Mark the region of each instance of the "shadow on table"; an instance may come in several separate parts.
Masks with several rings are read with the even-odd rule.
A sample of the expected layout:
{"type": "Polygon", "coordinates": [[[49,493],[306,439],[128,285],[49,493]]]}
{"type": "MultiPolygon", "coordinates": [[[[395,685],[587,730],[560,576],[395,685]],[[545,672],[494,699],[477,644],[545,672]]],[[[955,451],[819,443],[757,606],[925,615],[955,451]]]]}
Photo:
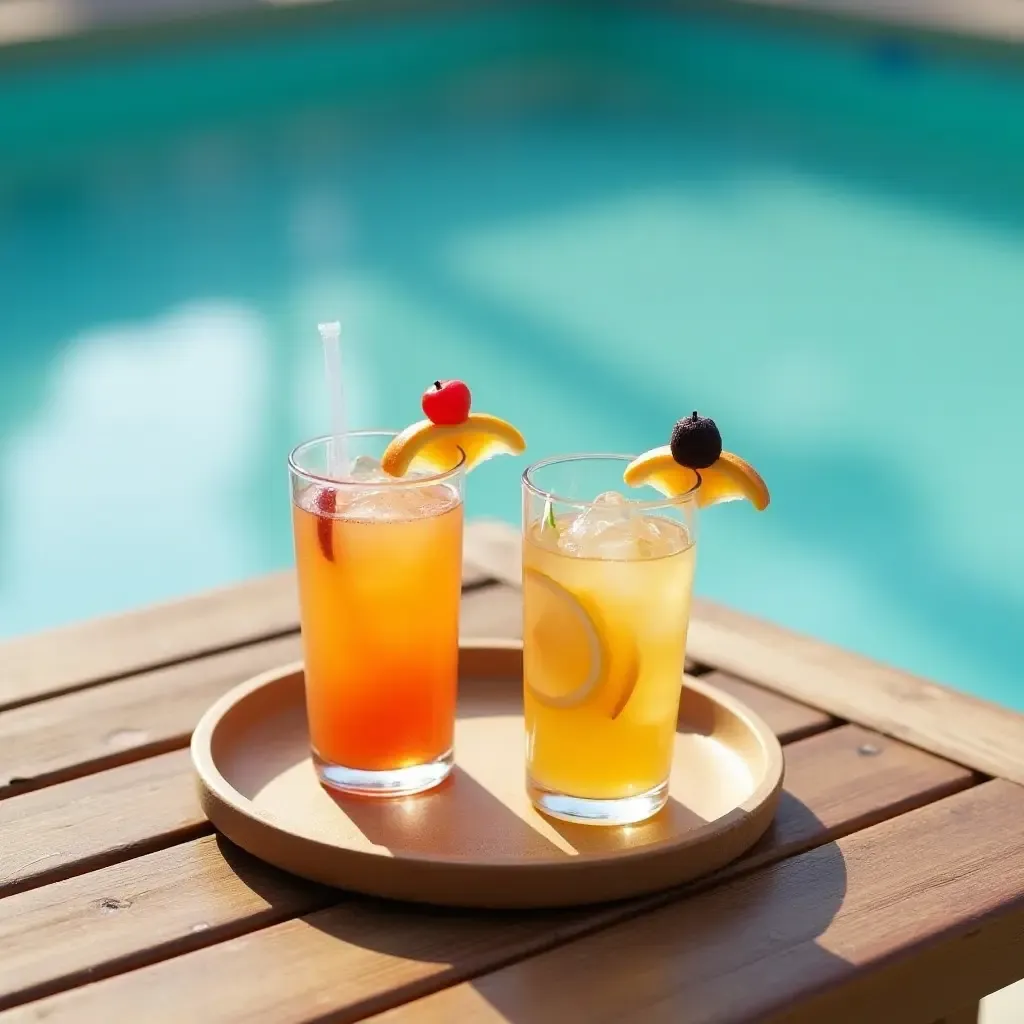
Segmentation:
{"type": "Polygon", "coordinates": [[[481,860],[491,857],[534,859],[569,855],[457,764],[448,779],[433,791],[397,799],[359,798],[329,793],[341,812],[370,842],[399,856],[404,855],[481,860]]]}
{"type": "MultiPolygon", "coordinates": [[[[270,917],[278,910],[282,918],[305,912],[317,906],[325,905],[337,899],[337,891],[328,886],[285,872],[249,853],[217,831],[214,837],[220,854],[231,870],[245,886],[268,903],[270,917]]],[[[208,938],[207,929],[203,929],[202,934],[208,938]]]]}
{"type": "MultiPolygon", "coordinates": [[[[568,1020],[605,1019],[641,1020],[669,1018],[693,1021],[758,1018],[770,1007],[784,1005],[791,989],[826,981],[845,968],[845,961],[829,953],[819,942],[842,904],[847,883],[844,859],[835,841],[769,865],[774,843],[770,837],[753,849],[732,879],[709,879],[643,899],[554,911],[474,911],[416,905],[352,896],[336,907],[309,916],[307,923],[338,941],[396,961],[422,965],[418,969],[381,971],[381,980],[340,995],[333,1011],[355,1019],[467,982],[496,1012],[492,1020],[518,1024],[561,1024],[568,1020]],[[395,987],[395,976],[409,980],[395,987]]],[[[826,826],[802,803],[788,794],[781,806],[777,841],[796,851],[826,837],[826,826]]],[[[440,1003],[438,1020],[465,1010],[467,1003],[440,1003]]]]}
{"type": "Polygon", "coordinates": [[[670,796],[665,806],[657,815],[639,824],[619,827],[606,827],[573,823],[545,817],[545,821],[576,853],[593,856],[610,855],[637,849],[659,841],[666,836],[693,831],[707,824],[707,820],[682,802],[670,796]]]}
{"type": "Polygon", "coordinates": [[[330,794],[338,807],[369,841],[398,855],[453,857],[475,862],[503,859],[530,860],[571,859],[580,855],[612,855],[647,846],[671,832],[691,831],[706,824],[705,818],[671,797],[663,811],[646,822],[622,828],[608,828],[565,822],[529,811],[526,818],[456,765],[450,778],[433,792],[399,800],[360,799],[330,794]]]}
{"type": "Polygon", "coordinates": [[[829,951],[821,940],[842,905],[846,890],[846,868],[839,846],[835,842],[686,897],[685,889],[664,906],[565,946],[470,980],[476,1002],[485,1001],[496,1013],[478,1019],[509,1024],[561,1024],[566,1020],[681,1021],[693,1024],[738,1020],[764,1020],[792,1005],[795,995],[826,985],[849,970],[849,963],[829,951]]]}

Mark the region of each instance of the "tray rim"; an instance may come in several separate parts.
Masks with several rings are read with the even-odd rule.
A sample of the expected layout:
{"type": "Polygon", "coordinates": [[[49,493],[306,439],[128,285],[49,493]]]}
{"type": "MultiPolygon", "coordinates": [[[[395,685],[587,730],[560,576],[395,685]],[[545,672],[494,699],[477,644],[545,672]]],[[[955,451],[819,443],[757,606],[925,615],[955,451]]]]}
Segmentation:
{"type": "MultiPolygon", "coordinates": [[[[210,742],[222,717],[241,701],[268,684],[304,670],[303,658],[266,670],[231,688],[209,707],[194,730],[189,747],[202,807],[211,824],[233,842],[231,831],[216,820],[223,810],[229,818],[240,817],[259,831],[288,836],[290,840],[335,856],[340,854],[370,864],[384,860],[399,868],[403,865],[435,865],[478,872],[515,870],[522,874],[578,871],[582,868],[624,862],[641,869],[646,861],[665,858],[667,848],[678,853],[728,834],[763,817],[763,824],[743,848],[748,849],[771,825],[784,782],[785,760],[781,744],[762,718],[740,700],[695,676],[685,676],[680,683],[729,711],[756,737],[766,757],[765,771],[747,798],[719,817],[687,832],[683,838],[670,844],[658,842],[643,847],[591,854],[583,852],[572,858],[537,859],[525,862],[516,856],[493,856],[485,862],[470,862],[461,857],[441,854],[397,853],[387,849],[363,850],[328,843],[277,824],[264,812],[257,812],[253,802],[234,788],[217,767],[210,742]]],[[[471,664],[464,667],[460,656],[459,681],[488,675],[514,682],[517,674],[521,681],[522,642],[500,638],[460,638],[459,651],[471,654],[471,664]],[[494,658],[510,660],[505,670],[481,672],[477,666],[494,658]]]]}

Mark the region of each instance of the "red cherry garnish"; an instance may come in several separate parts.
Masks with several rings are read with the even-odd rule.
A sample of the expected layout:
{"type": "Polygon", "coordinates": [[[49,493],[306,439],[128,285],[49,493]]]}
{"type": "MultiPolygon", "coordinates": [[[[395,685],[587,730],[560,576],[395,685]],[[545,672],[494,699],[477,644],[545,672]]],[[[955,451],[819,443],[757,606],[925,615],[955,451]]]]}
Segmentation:
{"type": "Polygon", "coordinates": [[[471,394],[467,385],[459,380],[449,380],[445,381],[436,381],[423,394],[421,403],[424,414],[435,425],[457,425],[465,422],[469,415],[471,404],[471,394]]]}
{"type": "Polygon", "coordinates": [[[336,511],[337,493],[333,490],[322,488],[317,492],[315,503],[317,514],[317,532],[321,552],[328,561],[334,561],[333,542],[333,522],[332,517],[336,511]]]}

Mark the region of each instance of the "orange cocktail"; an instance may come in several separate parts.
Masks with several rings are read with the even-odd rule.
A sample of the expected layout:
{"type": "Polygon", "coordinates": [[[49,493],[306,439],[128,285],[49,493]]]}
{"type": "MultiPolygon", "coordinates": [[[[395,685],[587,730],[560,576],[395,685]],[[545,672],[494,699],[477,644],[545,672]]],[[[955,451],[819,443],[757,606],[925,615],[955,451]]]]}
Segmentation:
{"type": "Polygon", "coordinates": [[[456,695],[462,547],[464,463],[457,456],[448,471],[411,473],[397,479],[382,472],[378,463],[393,433],[359,433],[346,436],[351,472],[341,481],[327,476],[329,438],[312,441],[295,449],[290,460],[295,544],[305,665],[307,712],[314,760],[323,783],[348,792],[388,795],[416,792],[438,784],[451,770],[456,695]]]}

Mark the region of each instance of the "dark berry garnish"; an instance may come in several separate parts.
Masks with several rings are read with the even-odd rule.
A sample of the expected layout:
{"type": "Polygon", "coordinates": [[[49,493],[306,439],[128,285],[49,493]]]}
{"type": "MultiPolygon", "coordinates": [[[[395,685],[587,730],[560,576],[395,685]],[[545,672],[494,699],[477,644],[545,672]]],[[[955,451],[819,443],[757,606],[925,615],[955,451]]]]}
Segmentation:
{"type": "Polygon", "coordinates": [[[713,419],[701,416],[695,410],[692,415],[679,420],[674,426],[671,437],[670,448],[673,459],[680,465],[698,470],[711,466],[722,454],[722,439],[718,428],[713,419]]]}

